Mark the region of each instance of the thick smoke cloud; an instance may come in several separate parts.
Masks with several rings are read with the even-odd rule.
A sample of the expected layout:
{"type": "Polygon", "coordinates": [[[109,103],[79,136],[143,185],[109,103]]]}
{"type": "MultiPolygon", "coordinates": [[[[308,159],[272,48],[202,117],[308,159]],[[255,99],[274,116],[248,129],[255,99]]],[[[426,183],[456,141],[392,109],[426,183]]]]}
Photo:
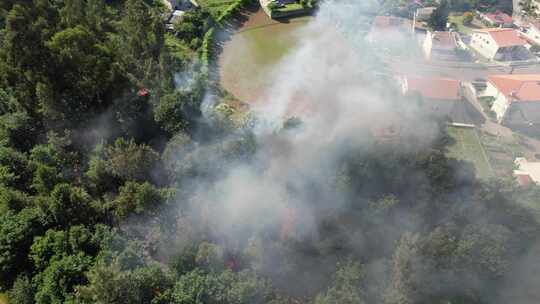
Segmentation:
{"type": "MultiPolygon", "coordinates": [[[[378,6],[368,1],[334,2],[326,1],[317,14],[297,37],[299,44],[271,72],[266,93],[250,101],[252,117],[245,127],[215,141],[193,141],[178,135],[165,151],[166,167],[178,174],[179,191],[174,204],[175,212],[168,211],[165,217],[176,222],[176,230],[158,235],[155,229],[145,233],[162,245],[155,256],[163,260],[171,259],[183,245],[204,242],[218,244],[224,251],[220,254],[250,259],[243,266],[248,265],[262,275],[270,277],[275,286],[294,295],[302,296],[323,290],[338,261],[344,258],[327,248],[347,246],[347,253],[361,259],[365,276],[369,281],[365,296],[374,303],[381,300],[390,280],[397,244],[406,232],[430,234],[430,228],[425,229],[432,215],[421,214],[418,209],[396,208],[392,215],[377,217],[378,207],[371,208],[380,201],[390,206],[398,200],[417,199],[417,193],[431,187],[432,180],[423,171],[395,168],[397,179],[411,179],[417,183],[396,191],[396,196],[370,197],[368,193],[393,193],[376,179],[362,181],[363,185],[348,185],[347,174],[341,174],[343,160],[360,154],[403,155],[407,157],[429,149],[440,137],[439,125],[412,100],[401,95],[395,79],[378,51],[364,39],[378,6]],[[385,218],[389,223],[376,223],[374,231],[359,231],[357,225],[325,227],[331,235],[321,229],[328,220],[339,223],[341,214],[351,212],[346,220],[385,218]],[[248,154],[248,157],[230,157],[231,154],[248,154]],[[318,251],[319,255],[314,259],[308,252],[318,251]],[[307,244],[321,248],[302,248],[307,244]]],[[[511,273],[503,291],[511,299],[519,299],[518,303],[534,303],[537,294],[520,294],[524,289],[534,291],[533,287],[520,285],[530,273],[538,270],[527,266],[537,261],[535,248],[511,273]]],[[[443,294],[462,293],[463,286],[442,285],[455,272],[428,273],[433,270],[415,248],[409,256],[419,270],[415,275],[422,277],[418,281],[433,285],[443,294]]],[[[202,105],[204,123],[214,124],[217,97],[209,92],[202,105]]],[[[469,223],[487,225],[492,217],[483,216],[485,206],[479,204],[477,212],[462,216],[469,223]]],[[[464,284],[480,285],[485,282],[472,271],[464,284]]],[[[461,198],[463,188],[447,195],[458,202],[461,198]]],[[[161,217],[161,223],[153,222],[148,226],[165,226],[161,217]]],[[[142,230],[148,229],[137,223],[131,224],[142,230]]],[[[532,286],[536,281],[526,281],[532,286]]]]}
{"type": "MultiPolygon", "coordinates": [[[[258,221],[262,218],[271,223],[275,217],[281,217],[284,209],[290,207],[299,208],[304,216],[309,217],[313,206],[338,208],[343,200],[331,180],[337,161],[348,151],[373,144],[378,134],[393,128],[403,136],[415,137],[420,143],[416,148],[421,149],[429,145],[436,135],[434,124],[413,104],[409,105],[403,104],[404,100],[395,100],[399,94],[387,94],[397,89],[391,75],[387,74],[384,83],[376,76],[384,73],[384,68],[378,64],[368,46],[363,40],[364,34],[359,30],[356,41],[348,38],[351,33],[343,33],[335,26],[343,26],[347,22],[352,22],[351,27],[367,26],[361,18],[366,15],[366,3],[353,4],[324,4],[319,14],[298,37],[300,45],[277,65],[268,84],[267,94],[252,102],[252,110],[256,119],[253,129],[259,149],[251,162],[232,165],[223,179],[208,185],[204,185],[196,195],[198,205],[202,201],[214,202],[212,207],[216,214],[210,221],[221,226],[220,232],[227,231],[227,227],[241,227],[258,221]],[[278,130],[289,117],[298,117],[302,122],[300,127],[288,131],[278,130]],[[414,129],[409,128],[412,121],[416,124],[414,129]]],[[[237,230],[232,235],[237,236],[237,230]]]]}
{"type": "MultiPolygon", "coordinates": [[[[183,192],[177,203],[180,207],[179,230],[176,235],[178,243],[191,236],[195,230],[205,232],[206,240],[232,250],[242,250],[253,259],[251,266],[272,277],[286,272],[290,261],[307,261],[299,252],[284,252],[282,246],[273,246],[271,242],[318,240],[320,214],[332,214],[344,209],[351,193],[340,187],[339,164],[343,158],[378,144],[389,150],[400,149],[406,152],[427,148],[437,136],[437,125],[413,104],[408,104],[400,96],[392,75],[388,73],[364,38],[373,8],[366,0],[337,4],[325,3],[318,14],[298,36],[299,45],[276,66],[268,83],[268,93],[251,102],[254,121],[249,128],[257,147],[255,154],[248,159],[222,164],[214,144],[202,144],[188,148],[189,152],[177,150],[168,167],[191,160],[199,167],[209,167],[210,175],[220,178],[184,180],[184,187],[192,190],[183,192]],[[302,122],[299,126],[289,129],[282,128],[289,117],[298,117],[302,122]],[[397,135],[402,140],[409,140],[416,145],[399,145],[392,142],[397,135]],[[381,143],[381,138],[389,138],[389,143],[381,143]]],[[[282,281],[286,289],[290,280],[303,281],[294,286],[295,291],[315,290],[334,269],[338,256],[327,255],[325,265],[309,265],[312,271],[309,277],[288,278],[282,281]]],[[[399,230],[388,232],[386,242],[391,243],[398,239],[403,229],[414,229],[415,221],[403,216],[399,230]]],[[[361,235],[347,235],[335,236],[351,243],[360,253],[370,246],[364,243],[361,235]]],[[[382,280],[384,264],[381,260],[367,266],[366,271],[373,272],[372,280],[382,280]]],[[[205,115],[214,100],[211,95],[204,101],[205,115]]],[[[168,240],[164,247],[171,248],[168,240]]]]}

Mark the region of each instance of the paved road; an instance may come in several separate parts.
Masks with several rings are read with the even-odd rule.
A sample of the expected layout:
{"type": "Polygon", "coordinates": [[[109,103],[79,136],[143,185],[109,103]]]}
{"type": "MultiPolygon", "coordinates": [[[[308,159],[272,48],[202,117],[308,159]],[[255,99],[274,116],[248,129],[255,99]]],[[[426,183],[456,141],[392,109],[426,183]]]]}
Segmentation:
{"type": "Polygon", "coordinates": [[[394,72],[400,74],[410,74],[431,75],[452,78],[463,81],[471,81],[477,78],[485,78],[490,75],[499,74],[540,74],[540,63],[533,64],[522,66],[508,67],[510,66],[489,66],[487,67],[478,65],[478,67],[466,66],[461,66],[457,64],[454,66],[447,64],[442,65],[436,64],[431,64],[427,62],[414,62],[400,61],[396,59],[390,59],[386,62],[394,72]]]}

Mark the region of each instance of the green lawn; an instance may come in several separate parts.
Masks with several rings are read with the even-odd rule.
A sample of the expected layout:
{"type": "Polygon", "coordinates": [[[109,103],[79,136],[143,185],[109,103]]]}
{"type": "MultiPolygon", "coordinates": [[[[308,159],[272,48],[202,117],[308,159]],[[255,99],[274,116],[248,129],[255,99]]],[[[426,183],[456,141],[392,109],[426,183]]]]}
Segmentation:
{"type": "Polygon", "coordinates": [[[458,32],[466,34],[471,34],[473,29],[473,28],[467,26],[463,24],[463,16],[459,15],[448,16],[448,22],[456,24],[458,32]]]}
{"type": "Polygon", "coordinates": [[[470,162],[474,165],[478,177],[484,179],[489,178],[493,176],[493,170],[490,164],[485,150],[481,143],[476,129],[472,128],[450,127],[449,125],[448,130],[449,135],[456,141],[452,145],[448,147],[448,156],[454,158],[470,162]]]}
{"type": "Polygon", "coordinates": [[[296,35],[296,30],[304,25],[298,18],[293,24],[276,24],[249,30],[242,32],[241,34],[246,42],[255,62],[256,61],[260,68],[266,68],[276,63],[288,53],[293,47],[297,45],[298,39],[296,35]]]}
{"type": "Polygon", "coordinates": [[[297,3],[293,3],[285,5],[285,7],[277,9],[279,10],[277,11],[284,12],[289,12],[299,10],[303,10],[304,8],[301,4],[297,3]]]}
{"type": "Polygon", "coordinates": [[[6,294],[2,293],[0,293],[0,304],[8,304],[8,299],[6,294]]]}
{"type": "Polygon", "coordinates": [[[490,160],[493,169],[497,174],[497,176],[511,176],[514,169],[514,160],[518,157],[523,157],[525,151],[527,147],[525,140],[522,136],[516,134],[511,138],[500,137],[486,133],[479,133],[482,141],[482,144],[490,160]]]}
{"type": "Polygon", "coordinates": [[[225,9],[236,1],[232,0],[198,0],[199,5],[207,10],[211,13],[214,18],[218,18],[225,9]]]}
{"type": "Polygon", "coordinates": [[[299,33],[305,26],[309,18],[304,16],[303,18],[296,18],[287,23],[280,23],[272,21],[268,24],[259,24],[249,28],[242,29],[236,34],[226,43],[220,56],[220,65],[221,83],[224,88],[241,100],[246,101],[254,100],[258,96],[269,86],[268,82],[272,79],[271,74],[279,63],[294,47],[298,45],[299,33]]]}

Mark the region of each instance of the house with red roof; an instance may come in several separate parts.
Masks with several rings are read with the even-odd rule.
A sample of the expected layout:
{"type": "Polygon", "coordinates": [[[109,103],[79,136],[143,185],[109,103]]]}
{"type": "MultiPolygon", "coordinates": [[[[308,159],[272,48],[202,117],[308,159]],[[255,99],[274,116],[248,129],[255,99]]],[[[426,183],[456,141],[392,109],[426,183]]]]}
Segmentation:
{"type": "Polygon", "coordinates": [[[521,33],[523,37],[524,38],[531,44],[533,44],[540,45],[540,20],[535,20],[537,21],[530,22],[525,26],[522,28],[522,32],[521,33]]]}
{"type": "Polygon", "coordinates": [[[493,75],[488,77],[487,87],[483,96],[489,96],[493,97],[491,109],[496,115],[497,121],[502,124],[512,127],[522,127],[533,126],[540,123],[540,74],[517,74],[513,75],[493,75]]]}
{"type": "Polygon", "coordinates": [[[456,39],[453,32],[441,31],[436,31],[432,32],[428,31],[425,36],[424,41],[422,47],[423,53],[427,60],[439,60],[456,61],[460,61],[456,51],[458,47],[456,39]]]}
{"type": "Polygon", "coordinates": [[[370,29],[370,31],[366,37],[367,41],[374,43],[399,43],[403,41],[412,39],[414,32],[413,24],[411,20],[399,17],[391,16],[376,16],[374,19],[370,29]]]}
{"type": "Polygon", "coordinates": [[[474,123],[473,118],[473,114],[474,108],[463,97],[463,89],[460,81],[453,79],[428,76],[417,76],[407,75],[409,76],[398,77],[403,95],[411,97],[413,101],[415,96],[419,102],[420,109],[425,111],[429,114],[439,117],[449,118],[452,122],[463,123],[474,123]]]}
{"type": "Polygon", "coordinates": [[[479,15],[482,21],[489,26],[496,27],[500,27],[511,28],[513,25],[513,20],[511,16],[505,13],[500,11],[497,11],[493,13],[483,13],[479,15]]]}
{"type": "Polygon", "coordinates": [[[528,45],[527,41],[520,36],[518,32],[513,29],[501,28],[490,28],[486,29],[482,29],[474,30],[471,38],[470,47],[483,57],[489,60],[501,61],[505,61],[528,60],[534,58],[526,46],[528,45]]]}
{"type": "Polygon", "coordinates": [[[516,158],[514,162],[517,169],[513,171],[515,177],[517,182],[520,186],[528,186],[532,184],[540,184],[540,162],[531,162],[524,158],[516,158]]]}

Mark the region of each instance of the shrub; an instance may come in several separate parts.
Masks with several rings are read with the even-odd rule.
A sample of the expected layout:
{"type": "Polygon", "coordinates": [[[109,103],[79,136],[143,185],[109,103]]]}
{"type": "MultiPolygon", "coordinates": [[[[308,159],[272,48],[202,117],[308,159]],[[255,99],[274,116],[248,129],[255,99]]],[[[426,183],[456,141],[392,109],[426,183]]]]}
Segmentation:
{"type": "Polygon", "coordinates": [[[471,12],[465,12],[463,15],[463,24],[468,25],[470,25],[472,22],[474,18],[474,14],[471,12]]]}

